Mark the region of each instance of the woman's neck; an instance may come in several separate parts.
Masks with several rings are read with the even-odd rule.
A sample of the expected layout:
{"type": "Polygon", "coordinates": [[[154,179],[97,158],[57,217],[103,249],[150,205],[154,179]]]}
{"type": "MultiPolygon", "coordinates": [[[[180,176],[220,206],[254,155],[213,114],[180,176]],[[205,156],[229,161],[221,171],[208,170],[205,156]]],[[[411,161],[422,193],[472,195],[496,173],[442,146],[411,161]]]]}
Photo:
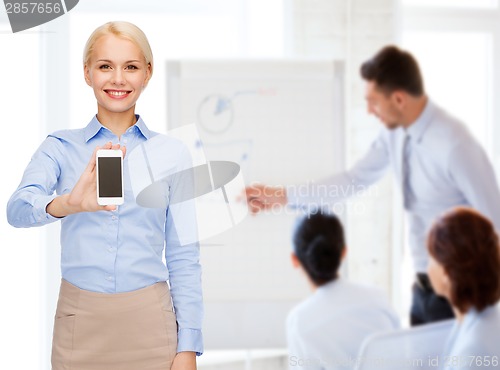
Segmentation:
{"type": "Polygon", "coordinates": [[[326,285],[339,280],[339,276],[338,274],[335,278],[321,285],[317,285],[312,279],[308,277],[308,281],[312,292],[316,292],[318,289],[319,288],[326,285]]]}
{"type": "Polygon", "coordinates": [[[461,324],[462,323],[465,316],[467,312],[462,313],[458,308],[454,307],[451,308],[453,309],[455,316],[456,320],[461,324]]]}
{"type": "Polygon", "coordinates": [[[132,109],[128,111],[120,113],[116,113],[104,112],[98,109],[97,118],[101,124],[107,128],[112,132],[119,137],[124,133],[125,133],[127,129],[135,124],[137,120],[134,110],[132,109]]]}

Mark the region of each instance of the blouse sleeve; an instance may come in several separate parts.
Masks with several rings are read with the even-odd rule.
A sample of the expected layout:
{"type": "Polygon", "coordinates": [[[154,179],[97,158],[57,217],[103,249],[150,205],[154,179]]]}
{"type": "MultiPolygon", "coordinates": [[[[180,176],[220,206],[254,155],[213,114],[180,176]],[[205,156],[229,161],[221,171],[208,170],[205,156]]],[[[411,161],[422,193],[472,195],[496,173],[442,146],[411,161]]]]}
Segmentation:
{"type": "Polygon", "coordinates": [[[9,223],[15,227],[28,227],[41,226],[59,220],[47,213],[46,208],[49,203],[57,196],[54,193],[61,170],[61,164],[64,159],[63,146],[59,140],[53,137],[47,137],[32,157],[30,162],[24,172],[21,182],[9,200],[7,206],[7,218],[9,223]]]}
{"type": "MultiPolygon", "coordinates": [[[[172,297],[178,325],[178,343],[177,352],[192,351],[199,355],[203,353],[202,327],[203,307],[201,276],[201,266],[199,262],[200,250],[197,236],[196,215],[194,203],[194,199],[188,199],[169,206],[167,213],[165,232],[166,247],[165,254],[168,271],[172,297]]],[[[180,156],[178,175],[173,176],[170,185],[169,199],[186,198],[186,187],[194,186],[193,181],[187,179],[185,171],[191,169],[191,159],[186,149],[180,156]]]]}

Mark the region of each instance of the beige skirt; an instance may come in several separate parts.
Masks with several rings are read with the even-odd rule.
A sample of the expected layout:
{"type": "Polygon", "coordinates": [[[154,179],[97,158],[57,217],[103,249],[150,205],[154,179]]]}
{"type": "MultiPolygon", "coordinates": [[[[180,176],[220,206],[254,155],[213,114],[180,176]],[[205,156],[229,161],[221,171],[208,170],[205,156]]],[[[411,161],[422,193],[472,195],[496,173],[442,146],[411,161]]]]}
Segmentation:
{"type": "Polygon", "coordinates": [[[132,292],[111,294],[91,292],[80,289],[63,279],[61,285],[54,326],[52,353],[52,370],[163,370],[170,369],[177,347],[177,325],[167,282],[161,282],[132,292]]]}

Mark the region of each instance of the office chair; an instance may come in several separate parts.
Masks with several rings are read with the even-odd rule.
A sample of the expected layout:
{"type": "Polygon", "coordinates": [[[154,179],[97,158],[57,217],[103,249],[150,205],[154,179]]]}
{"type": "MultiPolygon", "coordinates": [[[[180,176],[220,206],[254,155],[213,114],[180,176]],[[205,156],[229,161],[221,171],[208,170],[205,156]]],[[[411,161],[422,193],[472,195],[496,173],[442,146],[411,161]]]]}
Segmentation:
{"type": "Polygon", "coordinates": [[[357,359],[355,365],[355,370],[391,370],[438,369],[442,367],[442,361],[439,357],[443,351],[446,340],[451,330],[455,320],[448,320],[424,325],[416,327],[375,334],[367,338],[362,345],[357,359]]]}

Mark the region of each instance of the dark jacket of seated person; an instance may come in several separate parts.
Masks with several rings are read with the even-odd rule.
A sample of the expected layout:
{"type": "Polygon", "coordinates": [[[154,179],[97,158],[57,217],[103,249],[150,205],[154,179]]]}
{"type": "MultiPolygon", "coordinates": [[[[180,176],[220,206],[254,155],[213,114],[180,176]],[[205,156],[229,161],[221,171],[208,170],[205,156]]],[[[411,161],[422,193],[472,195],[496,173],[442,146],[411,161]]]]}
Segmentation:
{"type": "Polygon", "coordinates": [[[471,208],[459,207],[450,211],[436,220],[431,229],[427,241],[430,258],[428,272],[434,290],[449,301],[455,313],[456,321],[446,343],[444,352],[440,362],[440,369],[452,370],[477,369],[500,369],[500,307],[498,303],[500,299],[500,252],[499,240],[491,221],[471,208]]]}
{"type": "Polygon", "coordinates": [[[391,330],[399,327],[399,320],[383,292],[371,287],[355,284],[339,277],[338,271],[346,252],[342,225],[335,215],[318,212],[305,217],[298,226],[293,238],[294,250],[292,254],[292,264],[303,271],[311,286],[313,294],[297,306],[289,313],[287,321],[287,337],[290,369],[353,369],[361,344],[366,337],[377,332],[391,330]]]}

